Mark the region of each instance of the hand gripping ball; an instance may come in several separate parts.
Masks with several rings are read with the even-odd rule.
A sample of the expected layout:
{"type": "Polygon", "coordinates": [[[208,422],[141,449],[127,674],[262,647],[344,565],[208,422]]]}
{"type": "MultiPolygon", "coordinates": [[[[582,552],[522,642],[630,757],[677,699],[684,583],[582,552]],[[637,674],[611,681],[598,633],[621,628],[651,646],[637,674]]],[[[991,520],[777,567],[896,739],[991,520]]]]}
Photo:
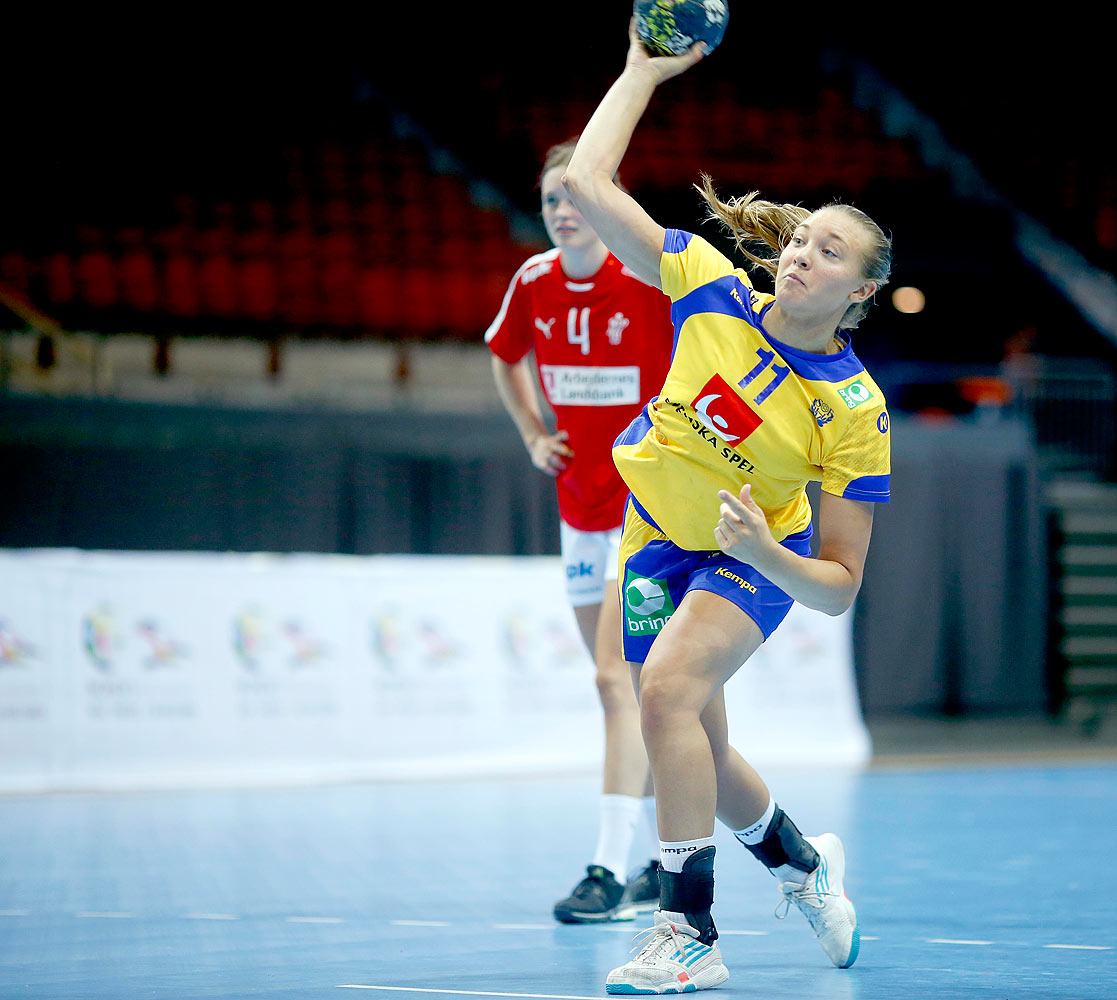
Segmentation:
{"type": "Polygon", "coordinates": [[[727,0],[635,0],[633,11],[638,36],[651,55],[681,55],[697,42],[705,42],[708,54],[721,42],[727,26],[729,15],[727,0]]]}

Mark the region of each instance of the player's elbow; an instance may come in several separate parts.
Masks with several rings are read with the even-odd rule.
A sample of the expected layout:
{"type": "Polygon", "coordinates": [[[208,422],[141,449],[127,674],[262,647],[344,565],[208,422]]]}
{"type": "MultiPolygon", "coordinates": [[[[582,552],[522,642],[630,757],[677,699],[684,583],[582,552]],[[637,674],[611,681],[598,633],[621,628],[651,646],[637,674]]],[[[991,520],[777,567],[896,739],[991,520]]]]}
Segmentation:
{"type": "Polygon", "coordinates": [[[567,167],[561,179],[562,185],[573,201],[577,204],[579,197],[583,195],[589,186],[589,179],[586,172],[572,162],[567,167]]]}
{"type": "Polygon", "coordinates": [[[851,608],[853,603],[853,595],[847,599],[837,600],[828,603],[817,609],[832,617],[839,617],[851,608]]]}
{"type": "Polygon", "coordinates": [[[816,609],[832,617],[837,617],[848,611],[852,606],[860,589],[862,575],[847,566],[841,566],[844,571],[839,580],[827,588],[816,609]]]}
{"type": "Polygon", "coordinates": [[[579,201],[594,197],[595,191],[607,185],[611,185],[611,179],[604,171],[596,168],[586,160],[579,158],[577,149],[567,166],[561,179],[563,186],[576,205],[579,201]]]}

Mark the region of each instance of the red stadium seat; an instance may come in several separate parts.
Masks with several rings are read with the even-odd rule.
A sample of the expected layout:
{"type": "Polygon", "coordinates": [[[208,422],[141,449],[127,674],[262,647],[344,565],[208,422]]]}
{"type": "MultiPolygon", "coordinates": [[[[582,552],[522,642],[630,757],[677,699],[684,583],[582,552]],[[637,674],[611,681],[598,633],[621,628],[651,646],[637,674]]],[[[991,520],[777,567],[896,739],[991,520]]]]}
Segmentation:
{"type": "Polygon", "coordinates": [[[187,317],[198,316],[200,304],[197,269],[194,259],[189,255],[182,253],[173,253],[167,257],[164,267],[164,307],[171,315],[187,317]]]}
{"type": "Polygon", "coordinates": [[[28,292],[29,263],[24,255],[19,252],[7,252],[0,256],[0,281],[12,288],[24,294],[28,292]]]}
{"type": "Polygon", "coordinates": [[[318,274],[315,260],[309,256],[282,260],[279,264],[279,311],[282,318],[292,323],[302,326],[313,325],[319,318],[318,274]]]}
{"type": "Polygon", "coordinates": [[[274,319],[278,311],[278,286],[275,260],[267,257],[251,257],[241,264],[238,271],[239,285],[239,298],[244,314],[253,320],[266,321],[274,319]]]}
{"type": "Polygon", "coordinates": [[[90,250],[82,253],[77,260],[77,285],[80,297],[89,305],[99,309],[114,306],[118,300],[117,280],[114,263],[109,254],[103,250],[90,250]]]}
{"type": "Polygon", "coordinates": [[[398,330],[402,313],[402,294],[398,271],[382,268],[367,268],[359,272],[357,279],[357,304],[359,320],[372,331],[383,336],[394,336],[398,330]]]}
{"type": "Polygon", "coordinates": [[[199,270],[199,279],[202,309],[205,314],[221,317],[232,317],[239,313],[238,284],[237,275],[231,258],[224,255],[213,255],[202,260],[199,270]]]}
{"type": "Polygon", "coordinates": [[[355,324],[359,315],[357,291],[356,287],[358,271],[352,258],[338,258],[325,262],[321,272],[322,293],[323,297],[322,318],[330,324],[340,326],[350,326],[355,324]]]}
{"type": "Polygon", "coordinates": [[[138,247],[125,252],[120,261],[119,269],[121,298],[124,304],[136,310],[147,313],[154,311],[159,301],[156,267],[151,255],[145,248],[138,247]]]}
{"type": "Polygon", "coordinates": [[[400,279],[400,293],[402,304],[401,326],[409,334],[420,337],[430,337],[440,330],[446,322],[445,309],[439,289],[438,272],[424,267],[412,267],[402,272],[400,279]]]}
{"type": "Polygon", "coordinates": [[[73,300],[75,293],[75,281],[73,261],[67,254],[57,253],[48,257],[44,264],[44,272],[46,280],[46,295],[53,304],[68,304],[73,300]]]}

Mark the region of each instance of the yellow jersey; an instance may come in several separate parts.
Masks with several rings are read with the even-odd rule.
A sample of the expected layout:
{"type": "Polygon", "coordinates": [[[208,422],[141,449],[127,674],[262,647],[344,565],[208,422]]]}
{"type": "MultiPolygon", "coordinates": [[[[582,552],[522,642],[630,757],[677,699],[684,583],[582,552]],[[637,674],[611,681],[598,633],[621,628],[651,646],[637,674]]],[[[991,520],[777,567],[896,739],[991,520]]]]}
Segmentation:
{"type": "Polygon", "coordinates": [[[884,395],[857,358],[845,333],[839,353],[818,355],[780,343],[767,333],[762,322],[776,297],[754,290],[747,274],[700,236],[668,229],[661,261],[662,289],[671,298],[674,341],[671,367],[660,395],[649,402],[613,445],[614,463],[631,492],[672,542],[688,550],[717,550],[713,530],[719,518],[720,488],[738,494],[745,483],[752,483],[752,497],[764,513],[776,541],[807,528],[812,513],[805,489],[807,481],[819,481],[826,492],[851,499],[885,502],[889,500],[890,458],[889,420],[884,395]]]}

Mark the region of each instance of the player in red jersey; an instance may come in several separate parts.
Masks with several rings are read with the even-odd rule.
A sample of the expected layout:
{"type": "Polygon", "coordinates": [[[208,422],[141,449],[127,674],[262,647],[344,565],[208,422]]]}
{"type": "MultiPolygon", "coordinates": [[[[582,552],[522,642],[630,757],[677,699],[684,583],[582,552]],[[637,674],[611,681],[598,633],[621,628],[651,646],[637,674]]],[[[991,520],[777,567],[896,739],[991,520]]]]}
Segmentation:
{"type": "Polygon", "coordinates": [[[658,906],[658,862],[651,861],[625,885],[627,859],[642,811],[649,822],[653,843],[658,842],[637,704],[621,645],[620,609],[616,589],[619,536],[628,491],[612,463],[611,444],[650,397],[657,395],[669,366],[673,336],[667,297],[636,277],[611,254],[572,204],[560,182],[576,143],[572,141],[552,147],[546,155],[540,181],[543,221],[555,248],[529,258],[517,271],[485,339],[493,354],[493,371],[500,395],[538,469],[556,478],[560,517],[561,547],[569,595],[582,636],[596,663],[598,691],[605,717],[604,771],[598,843],[587,873],[569,897],[554,904],[555,918],[568,923],[631,919],[658,906]],[[535,387],[537,377],[557,422],[554,433],[545,424],[535,387]]]}

